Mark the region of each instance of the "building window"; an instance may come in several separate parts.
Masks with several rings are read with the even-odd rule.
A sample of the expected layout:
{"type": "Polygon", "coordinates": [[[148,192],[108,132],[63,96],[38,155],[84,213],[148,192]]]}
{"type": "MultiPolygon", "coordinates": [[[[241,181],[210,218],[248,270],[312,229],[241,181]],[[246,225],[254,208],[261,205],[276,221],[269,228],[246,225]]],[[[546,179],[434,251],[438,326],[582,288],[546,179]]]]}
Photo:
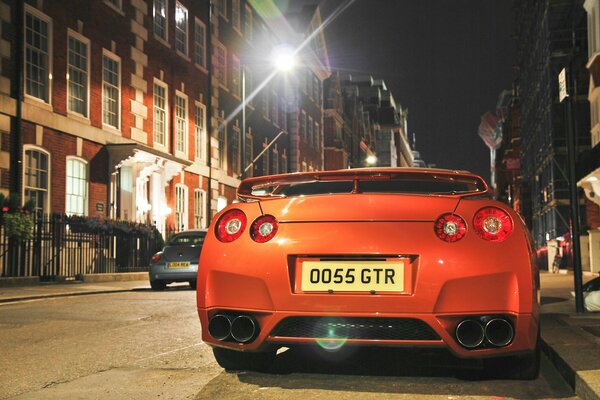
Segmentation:
{"type": "Polygon", "coordinates": [[[120,11],[122,10],[122,0],[104,0],[105,3],[117,10],[120,11]]]}
{"type": "Polygon", "coordinates": [[[153,105],[154,103],[153,124],[153,139],[155,144],[166,147],[167,145],[166,139],[167,125],[167,86],[156,82],[155,81],[154,86],[153,105]]]}
{"type": "Polygon", "coordinates": [[[206,228],[206,217],[205,196],[205,192],[199,189],[195,189],[194,194],[194,227],[197,229],[202,229],[206,228]]]}
{"type": "Polygon", "coordinates": [[[244,66],[244,76],[245,90],[245,94],[246,100],[248,105],[253,105],[254,101],[253,100],[254,96],[252,96],[253,90],[253,77],[252,70],[250,69],[246,66],[244,66]]]}
{"type": "Polygon", "coordinates": [[[278,112],[278,97],[275,91],[272,91],[271,94],[270,105],[271,109],[270,112],[271,116],[271,120],[274,124],[278,126],[279,125],[278,112]]]}
{"type": "Polygon", "coordinates": [[[253,23],[253,18],[252,9],[246,5],[245,10],[244,31],[244,35],[247,41],[252,41],[253,23]]]}
{"type": "MultiPolygon", "coordinates": [[[[265,151],[263,156],[262,157],[262,167],[263,167],[262,171],[262,175],[269,175],[270,170],[269,161],[269,152],[265,151]]],[[[268,143],[266,139],[265,138],[265,142],[263,144],[263,148],[267,147],[268,143]]]]}
{"type": "Polygon", "coordinates": [[[307,130],[306,127],[307,119],[306,112],[303,110],[302,110],[300,118],[300,129],[301,137],[306,141],[307,137],[306,139],[307,130]]]}
{"type": "Polygon", "coordinates": [[[279,115],[278,119],[279,125],[280,126],[282,130],[287,130],[287,114],[285,111],[285,106],[283,103],[283,98],[280,105],[278,109],[279,115]]]}
{"type": "Polygon", "coordinates": [[[176,151],[180,153],[182,157],[187,158],[187,112],[187,96],[180,94],[176,94],[175,115],[175,125],[176,147],[176,151]]]}
{"type": "Polygon", "coordinates": [[[120,125],[119,121],[120,115],[120,63],[118,58],[104,54],[102,63],[103,90],[102,94],[103,98],[103,107],[102,111],[103,119],[103,124],[119,129],[120,125]]]}
{"type": "Polygon", "coordinates": [[[189,227],[187,226],[188,220],[188,196],[187,198],[188,189],[185,185],[177,184],[175,190],[176,188],[175,205],[175,231],[180,232],[185,230],[189,227]]]}
{"type": "Polygon", "coordinates": [[[269,91],[266,87],[263,93],[262,112],[263,117],[267,119],[269,119],[269,109],[270,111],[269,102],[270,100],[269,91]]]}
{"type": "Polygon", "coordinates": [[[24,201],[34,200],[35,206],[35,210],[44,213],[49,213],[49,184],[48,180],[49,176],[49,155],[45,152],[34,149],[26,149],[25,152],[23,173],[24,175],[24,201]]]}
{"type": "Polygon", "coordinates": [[[216,59],[214,71],[214,74],[218,81],[221,85],[226,86],[227,82],[226,78],[227,74],[226,66],[227,54],[226,48],[220,43],[216,43],[215,45],[216,59]]]}
{"type": "Polygon", "coordinates": [[[185,55],[189,54],[188,53],[188,10],[178,2],[176,3],[175,18],[175,46],[176,50],[185,55]]]}
{"type": "Polygon", "coordinates": [[[196,64],[206,68],[206,25],[196,18],[195,22],[194,43],[194,60],[196,64]]]}
{"type": "Polygon", "coordinates": [[[232,55],[231,70],[231,86],[232,94],[236,96],[241,97],[241,75],[240,60],[236,57],[232,55]]]}
{"type": "Polygon", "coordinates": [[[316,149],[319,150],[320,146],[320,137],[321,139],[320,127],[319,123],[315,121],[314,124],[314,135],[315,139],[314,140],[316,149]]]}
{"type": "Polygon", "coordinates": [[[313,77],[313,97],[314,101],[318,103],[319,97],[319,85],[320,81],[318,79],[314,74],[313,77]]]}
{"type": "Polygon", "coordinates": [[[226,145],[225,141],[226,135],[226,126],[222,119],[219,123],[218,132],[218,144],[219,164],[219,168],[223,170],[226,168],[225,159],[225,155],[226,145]]]}
{"type": "MultiPolygon", "coordinates": [[[[254,158],[253,149],[253,138],[250,130],[245,134],[246,136],[244,153],[244,158],[245,164],[241,167],[244,169],[251,164],[254,158]]],[[[253,168],[249,168],[244,174],[245,177],[253,177],[253,168]]]]}
{"type": "Polygon", "coordinates": [[[308,132],[307,132],[309,144],[311,145],[315,144],[313,143],[314,133],[313,119],[310,115],[308,118],[308,132]]]}
{"type": "Polygon", "coordinates": [[[241,31],[241,23],[240,18],[241,8],[241,4],[240,0],[232,0],[232,8],[231,12],[232,24],[233,28],[239,32],[241,31]]]}
{"type": "Polygon", "coordinates": [[[238,126],[234,126],[229,130],[230,135],[228,143],[229,154],[232,172],[240,176],[240,143],[241,139],[240,134],[240,130],[238,126]]]}
{"type": "Polygon", "coordinates": [[[206,108],[203,104],[196,102],[195,109],[195,159],[203,163],[206,163],[206,144],[207,140],[206,129],[206,108]]]}
{"type": "Polygon", "coordinates": [[[287,173],[288,171],[287,160],[287,156],[285,152],[280,156],[280,173],[287,173]]]}
{"type": "Polygon", "coordinates": [[[280,161],[279,160],[279,155],[276,145],[272,153],[272,168],[271,173],[274,174],[279,174],[280,161]]]}
{"type": "Polygon", "coordinates": [[[50,102],[50,87],[49,80],[51,72],[51,65],[50,61],[51,49],[51,42],[50,38],[51,30],[51,20],[44,15],[26,5],[25,6],[25,88],[25,93],[48,103],[50,102]]]}
{"type": "Polygon", "coordinates": [[[154,17],[154,34],[161,39],[167,41],[168,23],[167,14],[168,4],[168,0],[154,0],[154,11],[153,9],[154,17]]]}
{"type": "Polygon", "coordinates": [[[85,162],[76,158],[67,158],[66,181],[66,213],[70,215],[87,215],[87,188],[88,184],[87,175],[87,166],[85,162]]]}
{"type": "Polygon", "coordinates": [[[88,115],[88,73],[89,67],[88,63],[89,57],[89,41],[77,34],[71,32],[68,37],[68,111],[80,114],[86,118],[88,115]]]}
{"type": "Polygon", "coordinates": [[[216,10],[218,15],[220,15],[224,18],[227,18],[226,0],[216,0],[215,4],[216,10]]]}

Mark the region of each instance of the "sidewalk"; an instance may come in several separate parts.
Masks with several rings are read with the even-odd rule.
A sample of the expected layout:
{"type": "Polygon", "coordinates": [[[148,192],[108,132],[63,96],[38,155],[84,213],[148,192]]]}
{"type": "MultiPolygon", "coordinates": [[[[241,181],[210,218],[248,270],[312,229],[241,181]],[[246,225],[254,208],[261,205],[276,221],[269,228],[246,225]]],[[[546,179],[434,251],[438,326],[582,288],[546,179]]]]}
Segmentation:
{"type": "MultiPolygon", "coordinates": [[[[572,274],[552,274],[544,271],[541,275],[542,301],[542,349],[581,399],[593,399],[600,400],[600,313],[590,313],[576,314],[575,302],[571,294],[574,286],[572,274]]],[[[42,283],[36,285],[15,287],[0,287],[0,304],[25,300],[32,300],[51,297],[60,297],[117,292],[125,292],[135,290],[149,290],[149,280],[132,280],[128,281],[90,282],[42,283]]],[[[584,282],[593,277],[586,275],[584,282]]]]}
{"type": "Polygon", "coordinates": [[[149,280],[145,280],[114,281],[96,282],[86,282],[76,281],[60,283],[39,283],[35,285],[27,286],[12,286],[0,287],[0,304],[10,302],[26,300],[32,300],[53,297],[63,297],[118,292],[125,292],[135,290],[150,289],[149,280]]]}
{"type": "MultiPolygon", "coordinates": [[[[541,275],[542,302],[541,315],[543,350],[564,378],[573,388],[577,396],[583,399],[600,399],[600,313],[587,312],[580,314],[576,313],[575,301],[571,294],[574,287],[574,278],[572,274],[552,274],[544,271],[541,275]]],[[[584,283],[594,277],[584,276],[584,283]]]]}

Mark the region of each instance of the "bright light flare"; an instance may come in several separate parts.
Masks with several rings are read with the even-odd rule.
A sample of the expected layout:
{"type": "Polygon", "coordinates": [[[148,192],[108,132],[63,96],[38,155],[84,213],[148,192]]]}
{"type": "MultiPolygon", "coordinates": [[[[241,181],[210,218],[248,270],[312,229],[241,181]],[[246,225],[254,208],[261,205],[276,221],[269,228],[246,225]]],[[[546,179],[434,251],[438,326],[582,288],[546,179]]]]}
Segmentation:
{"type": "Polygon", "coordinates": [[[373,155],[369,155],[366,159],[366,163],[369,165],[375,165],[377,161],[377,157],[373,155]]]}
{"type": "Polygon", "coordinates": [[[294,69],[297,63],[296,51],[292,46],[286,45],[279,45],[273,49],[271,56],[272,61],[275,68],[279,71],[284,72],[288,72],[294,69]]]}

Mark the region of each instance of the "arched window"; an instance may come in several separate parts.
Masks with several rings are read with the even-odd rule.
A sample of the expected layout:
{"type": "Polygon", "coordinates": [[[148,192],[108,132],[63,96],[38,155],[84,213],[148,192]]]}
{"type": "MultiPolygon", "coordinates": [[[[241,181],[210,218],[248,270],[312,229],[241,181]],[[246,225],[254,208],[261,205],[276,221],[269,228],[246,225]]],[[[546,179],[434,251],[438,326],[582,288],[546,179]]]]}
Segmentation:
{"type": "Polygon", "coordinates": [[[49,175],[50,155],[46,152],[37,148],[25,148],[23,172],[23,193],[24,201],[34,200],[35,204],[35,209],[40,212],[49,213],[49,175]]]}
{"type": "Polygon", "coordinates": [[[87,197],[88,189],[87,166],[86,162],[80,159],[72,157],[67,157],[66,180],[66,205],[65,210],[68,215],[87,215],[87,197]]]}

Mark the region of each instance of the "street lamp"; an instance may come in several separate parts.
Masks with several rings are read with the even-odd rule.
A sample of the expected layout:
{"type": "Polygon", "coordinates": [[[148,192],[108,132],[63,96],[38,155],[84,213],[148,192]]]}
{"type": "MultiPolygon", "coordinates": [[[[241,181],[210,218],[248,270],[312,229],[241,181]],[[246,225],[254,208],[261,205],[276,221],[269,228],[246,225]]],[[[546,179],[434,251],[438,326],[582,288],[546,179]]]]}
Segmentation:
{"type": "MultiPolygon", "coordinates": [[[[285,44],[274,47],[271,53],[271,62],[274,68],[273,72],[265,80],[254,92],[250,94],[251,98],[280,72],[286,73],[294,69],[297,63],[296,50],[292,46],[285,44]]],[[[252,167],[255,161],[259,159],[262,154],[272,146],[285,132],[283,129],[263,150],[258,156],[251,160],[247,166],[246,153],[246,104],[248,100],[246,90],[246,65],[242,69],[241,83],[242,81],[242,170],[240,176],[240,180],[244,178],[246,171],[252,167]]]]}
{"type": "Polygon", "coordinates": [[[366,163],[371,166],[376,164],[377,160],[377,157],[374,155],[368,155],[366,159],[366,163]]]}

